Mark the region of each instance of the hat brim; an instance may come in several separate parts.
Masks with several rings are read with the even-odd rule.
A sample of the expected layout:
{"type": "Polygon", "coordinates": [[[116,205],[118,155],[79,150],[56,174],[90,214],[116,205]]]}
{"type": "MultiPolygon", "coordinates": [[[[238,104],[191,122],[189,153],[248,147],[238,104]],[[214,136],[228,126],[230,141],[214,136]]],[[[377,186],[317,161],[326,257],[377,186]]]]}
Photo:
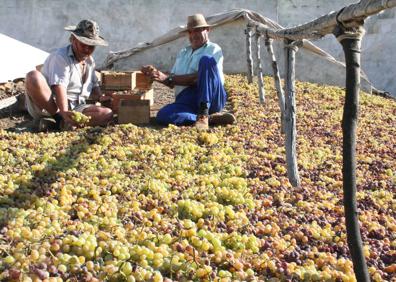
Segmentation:
{"type": "Polygon", "coordinates": [[[76,38],[78,40],[84,44],[92,46],[108,46],[108,44],[103,38],[99,36],[98,38],[92,39],[82,36],[79,35],[74,32],[71,32],[76,38]]]}
{"type": "Polygon", "coordinates": [[[77,33],[73,32],[75,31],[77,27],[75,26],[66,26],[64,29],[71,32],[79,41],[87,45],[94,46],[108,46],[108,44],[100,35],[99,37],[95,39],[91,39],[77,34],[77,33]]]}
{"type": "Polygon", "coordinates": [[[197,29],[200,28],[209,28],[213,26],[211,25],[205,24],[207,25],[200,25],[188,28],[187,26],[183,28],[180,32],[181,33],[185,33],[191,30],[197,29]]]}
{"type": "Polygon", "coordinates": [[[72,26],[67,26],[63,28],[68,31],[72,31],[76,30],[76,26],[74,25],[72,26]]]}

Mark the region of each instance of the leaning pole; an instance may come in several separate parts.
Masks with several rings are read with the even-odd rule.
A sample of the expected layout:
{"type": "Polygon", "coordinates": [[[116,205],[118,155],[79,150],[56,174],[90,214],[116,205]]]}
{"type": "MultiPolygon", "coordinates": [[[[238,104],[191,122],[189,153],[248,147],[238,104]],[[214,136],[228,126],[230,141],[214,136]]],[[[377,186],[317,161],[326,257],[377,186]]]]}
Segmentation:
{"type": "Polygon", "coordinates": [[[364,31],[362,24],[355,27],[347,28],[340,22],[335,29],[334,33],[344,50],[346,66],[346,91],[342,122],[343,142],[343,187],[345,216],[347,233],[347,240],[353,263],[354,270],[357,281],[362,282],[370,282],[368,270],[363,251],[363,247],[359,225],[356,196],[356,133],[358,117],[359,103],[360,79],[360,51],[361,41],[364,31]]]}

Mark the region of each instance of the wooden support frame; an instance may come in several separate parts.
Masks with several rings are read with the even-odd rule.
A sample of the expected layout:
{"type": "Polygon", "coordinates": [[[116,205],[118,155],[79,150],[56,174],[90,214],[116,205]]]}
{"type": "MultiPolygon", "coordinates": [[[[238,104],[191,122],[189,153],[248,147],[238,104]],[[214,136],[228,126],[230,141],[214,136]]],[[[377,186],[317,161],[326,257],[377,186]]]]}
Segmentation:
{"type": "Polygon", "coordinates": [[[258,23],[260,33],[268,31],[269,37],[278,39],[287,38],[291,40],[312,39],[319,38],[331,33],[337,25],[337,19],[345,23],[349,24],[356,20],[363,20],[368,17],[389,8],[396,7],[396,0],[365,0],[346,6],[340,10],[331,12],[307,23],[293,27],[276,30],[270,29],[265,25],[258,23]]]}
{"type": "Polygon", "coordinates": [[[293,187],[298,187],[300,184],[300,182],[297,164],[296,143],[296,137],[297,133],[296,126],[296,113],[295,90],[295,54],[299,48],[297,46],[293,45],[293,41],[289,40],[285,40],[285,62],[286,66],[285,93],[285,132],[287,172],[289,180],[293,187]]]}
{"type": "Polygon", "coordinates": [[[256,71],[258,80],[259,92],[259,100],[261,104],[264,104],[265,100],[265,93],[263,77],[263,72],[261,60],[261,46],[260,42],[261,38],[261,34],[256,30],[255,36],[256,40],[256,46],[257,44],[256,53],[257,62],[256,71]]]}
{"type": "Polygon", "coordinates": [[[245,30],[246,38],[246,42],[247,62],[247,77],[248,83],[252,83],[253,81],[253,67],[252,48],[252,26],[249,24],[248,24],[245,30]]]}
{"type": "Polygon", "coordinates": [[[276,58],[273,50],[272,41],[273,41],[266,33],[265,38],[265,46],[267,47],[267,51],[269,55],[270,60],[273,71],[273,75],[275,87],[277,92],[279,108],[280,108],[281,116],[281,132],[284,133],[285,131],[285,123],[284,119],[285,111],[285,103],[284,92],[282,88],[279,70],[276,58]]]}
{"type": "MultiPolygon", "coordinates": [[[[285,55],[286,75],[285,83],[284,122],[286,149],[286,157],[289,182],[294,186],[299,186],[300,182],[297,169],[296,146],[296,115],[294,81],[295,77],[295,56],[298,44],[297,40],[304,40],[310,38],[316,38],[333,33],[344,48],[346,67],[346,93],[342,123],[343,139],[343,180],[344,202],[348,246],[351,254],[356,280],[364,282],[370,281],[368,270],[363,251],[363,246],[360,232],[356,196],[356,129],[357,125],[360,82],[360,50],[361,40],[364,32],[363,25],[364,19],[383,10],[396,6],[396,0],[361,0],[360,2],[347,6],[336,12],[332,12],[309,23],[288,29],[273,30],[262,24],[256,22],[256,39],[259,33],[266,35],[266,47],[275,63],[270,38],[284,39],[286,47],[285,55]]],[[[278,88],[276,71],[274,63],[273,65],[275,84],[278,88]]],[[[278,96],[282,93],[277,88],[278,96]]]]}

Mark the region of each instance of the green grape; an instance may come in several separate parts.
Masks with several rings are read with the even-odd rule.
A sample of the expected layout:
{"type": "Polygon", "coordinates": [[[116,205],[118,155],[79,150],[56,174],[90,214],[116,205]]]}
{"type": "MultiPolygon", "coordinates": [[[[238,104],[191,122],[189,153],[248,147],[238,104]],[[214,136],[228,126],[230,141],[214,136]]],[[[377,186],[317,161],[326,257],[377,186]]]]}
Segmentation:
{"type": "Polygon", "coordinates": [[[84,114],[80,112],[72,111],[72,115],[71,116],[73,120],[74,121],[78,124],[80,125],[84,125],[88,124],[91,118],[91,117],[84,114]]]}

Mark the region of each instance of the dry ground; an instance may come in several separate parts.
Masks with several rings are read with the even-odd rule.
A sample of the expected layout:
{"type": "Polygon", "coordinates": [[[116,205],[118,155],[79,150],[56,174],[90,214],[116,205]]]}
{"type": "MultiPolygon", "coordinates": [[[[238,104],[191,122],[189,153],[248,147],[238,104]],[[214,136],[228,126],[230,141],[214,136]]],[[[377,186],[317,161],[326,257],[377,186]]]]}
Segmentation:
{"type": "MultiPolygon", "coordinates": [[[[3,129],[20,132],[27,131],[35,132],[35,126],[34,122],[24,108],[24,97],[25,89],[23,80],[13,82],[9,82],[5,84],[0,84],[0,129],[3,129]],[[8,107],[4,108],[1,107],[3,101],[11,97],[17,97],[18,102],[8,107]]],[[[154,105],[151,110],[151,121],[150,125],[156,126],[155,119],[156,114],[161,107],[166,104],[172,102],[174,98],[172,90],[158,83],[153,83],[154,93],[154,105]]]]}

